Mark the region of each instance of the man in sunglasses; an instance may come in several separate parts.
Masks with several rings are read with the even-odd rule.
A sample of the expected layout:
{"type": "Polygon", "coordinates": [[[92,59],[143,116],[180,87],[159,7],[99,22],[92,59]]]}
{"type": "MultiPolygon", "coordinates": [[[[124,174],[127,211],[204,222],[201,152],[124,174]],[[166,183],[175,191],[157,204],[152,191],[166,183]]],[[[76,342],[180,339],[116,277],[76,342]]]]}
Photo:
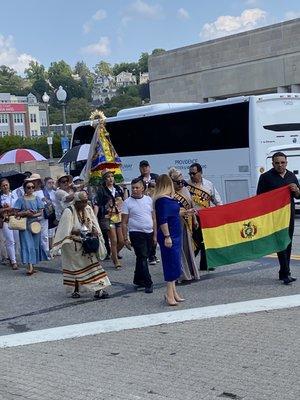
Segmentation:
{"type": "MultiPolygon", "coordinates": [[[[189,170],[190,181],[188,182],[187,187],[191,195],[194,204],[194,208],[197,210],[214,206],[222,205],[222,201],[220,195],[213,184],[213,183],[206,179],[202,175],[202,166],[198,163],[194,163],[190,165],[189,170]]],[[[205,251],[200,224],[199,218],[197,216],[199,225],[198,229],[195,229],[193,233],[193,238],[196,244],[195,257],[201,251],[200,270],[208,270],[205,251]]]]}

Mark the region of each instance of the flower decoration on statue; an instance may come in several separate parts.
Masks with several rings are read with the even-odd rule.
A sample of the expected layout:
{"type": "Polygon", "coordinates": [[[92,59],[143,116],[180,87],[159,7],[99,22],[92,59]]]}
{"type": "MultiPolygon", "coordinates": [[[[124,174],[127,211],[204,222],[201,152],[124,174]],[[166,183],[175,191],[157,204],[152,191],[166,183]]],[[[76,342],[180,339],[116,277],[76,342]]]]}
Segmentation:
{"type": "Polygon", "coordinates": [[[111,141],[109,133],[105,127],[106,118],[103,112],[98,110],[96,110],[90,115],[91,122],[96,121],[96,126],[93,140],[92,140],[90,153],[91,159],[90,163],[89,180],[90,185],[99,185],[102,181],[103,172],[111,171],[114,175],[116,183],[120,183],[124,180],[121,168],[122,164],[121,160],[116,151],[111,141]]]}

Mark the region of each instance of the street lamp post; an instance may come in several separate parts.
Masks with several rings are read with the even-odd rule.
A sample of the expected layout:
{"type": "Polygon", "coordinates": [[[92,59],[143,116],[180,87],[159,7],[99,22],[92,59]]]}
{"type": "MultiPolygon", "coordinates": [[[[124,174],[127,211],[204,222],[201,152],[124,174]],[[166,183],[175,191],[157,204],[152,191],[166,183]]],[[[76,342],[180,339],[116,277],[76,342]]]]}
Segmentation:
{"type": "Polygon", "coordinates": [[[63,124],[63,135],[66,139],[67,135],[66,124],[66,103],[67,93],[63,88],[62,86],[59,86],[59,88],[56,93],[56,96],[58,100],[61,104],[62,106],[63,124]]]}
{"type": "Polygon", "coordinates": [[[49,146],[49,158],[52,159],[53,157],[53,153],[52,148],[53,140],[50,131],[49,112],[49,102],[50,98],[48,94],[45,91],[42,97],[42,98],[42,99],[46,106],[46,110],[47,128],[47,133],[48,137],[47,138],[47,142],[49,146]]]}

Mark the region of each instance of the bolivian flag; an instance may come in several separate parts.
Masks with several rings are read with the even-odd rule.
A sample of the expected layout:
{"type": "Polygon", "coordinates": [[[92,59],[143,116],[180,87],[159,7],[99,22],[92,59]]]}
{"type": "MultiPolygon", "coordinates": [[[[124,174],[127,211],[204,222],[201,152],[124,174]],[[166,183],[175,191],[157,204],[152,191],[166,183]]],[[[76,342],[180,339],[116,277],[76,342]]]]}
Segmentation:
{"type": "Polygon", "coordinates": [[[201,222],[204,243],[206,251],[207,261],[209,267],[215,267],[247,260],[256,259],[272,253],[284,250],[291,241],[288,231],[291,213],[291,204],[290,191],[288,185],[284,187],[240,201],[221,206],[214,207],[200,210],[199,215],[201,222]]]}

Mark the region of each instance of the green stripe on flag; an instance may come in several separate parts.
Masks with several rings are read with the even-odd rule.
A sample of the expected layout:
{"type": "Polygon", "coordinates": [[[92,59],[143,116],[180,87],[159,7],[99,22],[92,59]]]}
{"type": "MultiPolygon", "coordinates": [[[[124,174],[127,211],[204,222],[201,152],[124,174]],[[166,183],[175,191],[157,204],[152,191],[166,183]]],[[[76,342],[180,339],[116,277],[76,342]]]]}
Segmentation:
{"type": "Polygon", "coordinates": [[[289,236],[289,230],[287,227],[268,236],[256,240],[250,239],[244,243],[225,247],[210,249],[206,249],[206,254],[208,267],[216,267],[224,265],[231,264],[243,261],[252,260],[286,249],[291,240],[289,236]]]}

